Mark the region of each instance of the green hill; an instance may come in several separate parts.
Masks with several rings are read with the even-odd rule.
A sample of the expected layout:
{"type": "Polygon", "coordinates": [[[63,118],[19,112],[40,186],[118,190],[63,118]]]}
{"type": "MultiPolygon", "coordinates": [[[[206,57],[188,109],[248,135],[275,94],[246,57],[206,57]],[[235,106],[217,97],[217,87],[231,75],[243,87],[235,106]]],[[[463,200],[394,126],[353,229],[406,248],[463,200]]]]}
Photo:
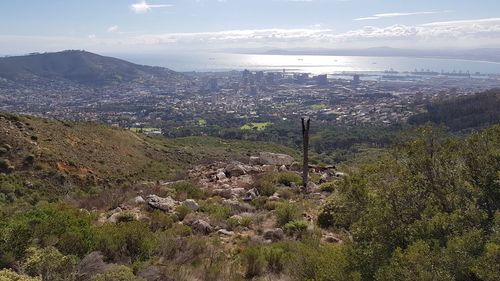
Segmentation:
{"type": "Polygon", "coordinates": [[[83,123],[63,122],[25,116],[20,116],[0,113],[0,159],[14,168],[11,174],[19,174],[25,177],[63,182],[79,186],[101,184],[99,183],[134,182],[144,180],[168,180],[196,164],[219,160],[248,158],[247,154],[255,154],[262,150],[288,153],[293,155],[296,151],[277,145],[263,142],[231,141],[207,137],[192,137],[176,139],[156,138],[140,135],[128,130],[92,123],[83,123]]]}
{"type": "Polygon", "coordinates": [[[456,98],[451,99],[427,105],[427,112],[413,116],[408,120],[410,124],[419,125],[429,122],[437,124],[444,124],[452,130],[457,131],[473,128],[483,127],[494,124],[500,123],[500,90],[496,89],[482,93],[478,93],[474,95],[456,98]]]}
{"type": "Polygon", "coordinates": [[[16,81],[35,78],[42,79],[61,79],[81,84],[90,85],[104,85],[115,82],[129,81],[144,78],[158,78],[165,79],[180,78],[184,76],[166,68],[139,65],[115,58],[102,56],[84,51],[69,50],[55,53],[32,54],[25,56],[20,56],[0,58],[0,77],[16,81]]]}

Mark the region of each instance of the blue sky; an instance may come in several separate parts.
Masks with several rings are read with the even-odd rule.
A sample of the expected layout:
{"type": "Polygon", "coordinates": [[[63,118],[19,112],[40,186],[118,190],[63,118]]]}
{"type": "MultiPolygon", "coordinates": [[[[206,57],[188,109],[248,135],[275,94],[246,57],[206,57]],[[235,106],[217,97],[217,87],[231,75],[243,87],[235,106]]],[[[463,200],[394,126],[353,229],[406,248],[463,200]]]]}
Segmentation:
{"type": "Polygon", "coordinates": [[[100,52],[157,52],[183,50],[214,50],[238,48],[362,48],[382,46],[409,48],[457,48],[500,47],[500,5],[497,0],[291,0],[91,0],[1,0],[0,5],[0,54],[7,54],[40,51],[55,51],[65,49],[84,49],[100,52]]]}

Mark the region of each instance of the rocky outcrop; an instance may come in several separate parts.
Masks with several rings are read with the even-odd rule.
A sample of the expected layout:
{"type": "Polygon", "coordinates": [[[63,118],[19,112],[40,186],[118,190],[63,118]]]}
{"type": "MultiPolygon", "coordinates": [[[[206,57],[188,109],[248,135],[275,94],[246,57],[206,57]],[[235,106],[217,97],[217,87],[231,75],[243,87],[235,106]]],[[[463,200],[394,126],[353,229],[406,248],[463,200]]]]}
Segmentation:
{"type": "Polygon", "coordinates": [[[213,227],[207,222],[203,220],[200,219],[196,220],[191,224],[191,226],[192,230],[197,233],[206,235],[211,233],[212,231],[213,233],[213,227]]]}
{"type": "Polygon", "coordinates": [[[230,177],[237,177],[248,174],[252,174],[262,172],[262,171],[263,170],[258,167],[253,166],[249,165],[246,165],[240,162],[235,161],[230,163],[225,167],[225,174],[229,176],[230,177]]]}
{"type": "Polygon", "coordinates": [[[284,237],[284,232],[281,228],[278,228],[274,229],[270,229],[264,230],[263,235],[264,239],[268,240],[272,240],[273,242],[282,240],[284,237]]]}
{"type": "Polygon", "coordinates": [[[147,195],[146,200],[147,204],[153,208],[168,212],[173,210],[177,204],[177,201],[176,201],[170,197],[163,198],[156,195],[147,195]]]}
{"type": "Polygon", "coordinates": [[[253,206],[249,204],[244,202],[240,202],[236,200],[225,200],[224,199],[223,204],[231,209],[232,213],[236,214],[243,213],[248,213],[255,212],[256,208],[253,206]]]}
{"type": "Polygon", "coordinates": [[[285,154],[281,154],[266,152],[261,152],[259,155],[258,159],[259,160],[255,159],[253,161],[258,163],[261,165],[272,165],[281,166],[283,165],[287,166],[291,165],[294,161],[294,158],[290,156],[285,154]]]}
{"type": "Polygon", "coordinates": [[[248,190],[245,194],[245,195],[243,199],[245,201],[251,201],[260,196],[259,192],[256,188],[252,188],[254,189],[248,190]]]}
{"type": "Polygon", "coordinates": [[[186,199],[186,200],[182,202],[182,205],[193,211],[197,211],[199,209],[199,205],[198,204],[195,200],[191,199],[186,199]]]}

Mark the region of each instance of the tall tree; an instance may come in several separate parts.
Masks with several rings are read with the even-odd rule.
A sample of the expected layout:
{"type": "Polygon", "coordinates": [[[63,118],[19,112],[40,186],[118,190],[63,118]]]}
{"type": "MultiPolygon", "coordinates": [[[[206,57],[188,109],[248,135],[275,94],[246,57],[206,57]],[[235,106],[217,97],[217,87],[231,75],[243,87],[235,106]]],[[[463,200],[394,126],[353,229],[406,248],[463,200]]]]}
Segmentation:
{"type": "Polygon", "coordinates": [[[309,162],[308,152],[309,146],[309,138],[310,118],[308,117],[303,117],[302,120],[302,124],[303,146],[303,176],[302,174],[303,180],[303,191],[305,192],[307,189],[308,182],[309,162]]]}

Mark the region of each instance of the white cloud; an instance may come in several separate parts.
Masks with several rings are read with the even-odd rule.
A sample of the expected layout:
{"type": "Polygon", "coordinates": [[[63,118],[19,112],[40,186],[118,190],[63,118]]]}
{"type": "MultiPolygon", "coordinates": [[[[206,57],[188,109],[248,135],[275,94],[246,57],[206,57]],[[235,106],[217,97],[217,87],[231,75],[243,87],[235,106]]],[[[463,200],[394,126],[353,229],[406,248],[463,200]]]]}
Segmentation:
{"type": "Polygon", "coordinates": [[[441,13],[443,12],[431,11],[421,11],[419,12],[408,12],[388,13],[381,13],[366,17],[363,17],[352,19],[356,21],[372,20],[376,20],[384,18],[399,17],[406,16],[423,15],[441,13]]]}
{"type": "Polygon", "coordinates": [[[308,28],[286,29],[273,28],[267,29],[255,29],[229,30],[213,32],[171,33],[135,35],[124,32],[117,32],[113,35],[96,37],[95,35],[78,37],[18,37],[0,36],[0,53],[18,52],[22,50],[31,51],[37,51],[87,48],[93,50],[118,52],[123,51],[152,50],[159,51],[167,49],[190,50],[213,50],[231,48],[271,47],[282,48],[362,48],[384,46],[407,48],[457,48],[500,47],[500,18],[486,18],[484,19],[448,21],[444,22],[433,22],[417,25],[368,26],[344,32],[339,32],[318,26],[312,26],[308,28]],[[25,48],[37,48],[35,50],[25,48]]]}
{"type": "Polygon", "coordinates": [[[115,25],[108,27],[107,30],[108,33],[112,33],[118,31],[119,27],[116,25],[115,25]]]}
{"type": "Polygon", "coordinates": [[[455,47],[459,46],[464,47],[484,45],[500,45],[500,18],[442,22],[435,22],[419,25],[406,25],[398,24],[384,27],[368,26],[362,28],[341,33],[337,33],[330,29],[315,27],[300,29],[266,29],[244,30],[231,30],[215,32],[181,33],[149,34],[132,38],[133,44],[156,45],[196,45],[205,46],[209,45],[218,46],[243,46],[247,45],[258,46],[301,47],[337,47],[341,45],[363,47],[376,46],[387,44],[402,47],[440,47],[444,46],[455,47]]]}
{"type": "Polygon", "coordinates": [[[150,11],[154,8],[159,8],[170,7],[173,5],[165,4],[149,4],[145,1],[147,0],[141,0],[140,2],[133,4],[130,6],[131,10],[138,14],[141,13],[146,13],[150,11]]]}

